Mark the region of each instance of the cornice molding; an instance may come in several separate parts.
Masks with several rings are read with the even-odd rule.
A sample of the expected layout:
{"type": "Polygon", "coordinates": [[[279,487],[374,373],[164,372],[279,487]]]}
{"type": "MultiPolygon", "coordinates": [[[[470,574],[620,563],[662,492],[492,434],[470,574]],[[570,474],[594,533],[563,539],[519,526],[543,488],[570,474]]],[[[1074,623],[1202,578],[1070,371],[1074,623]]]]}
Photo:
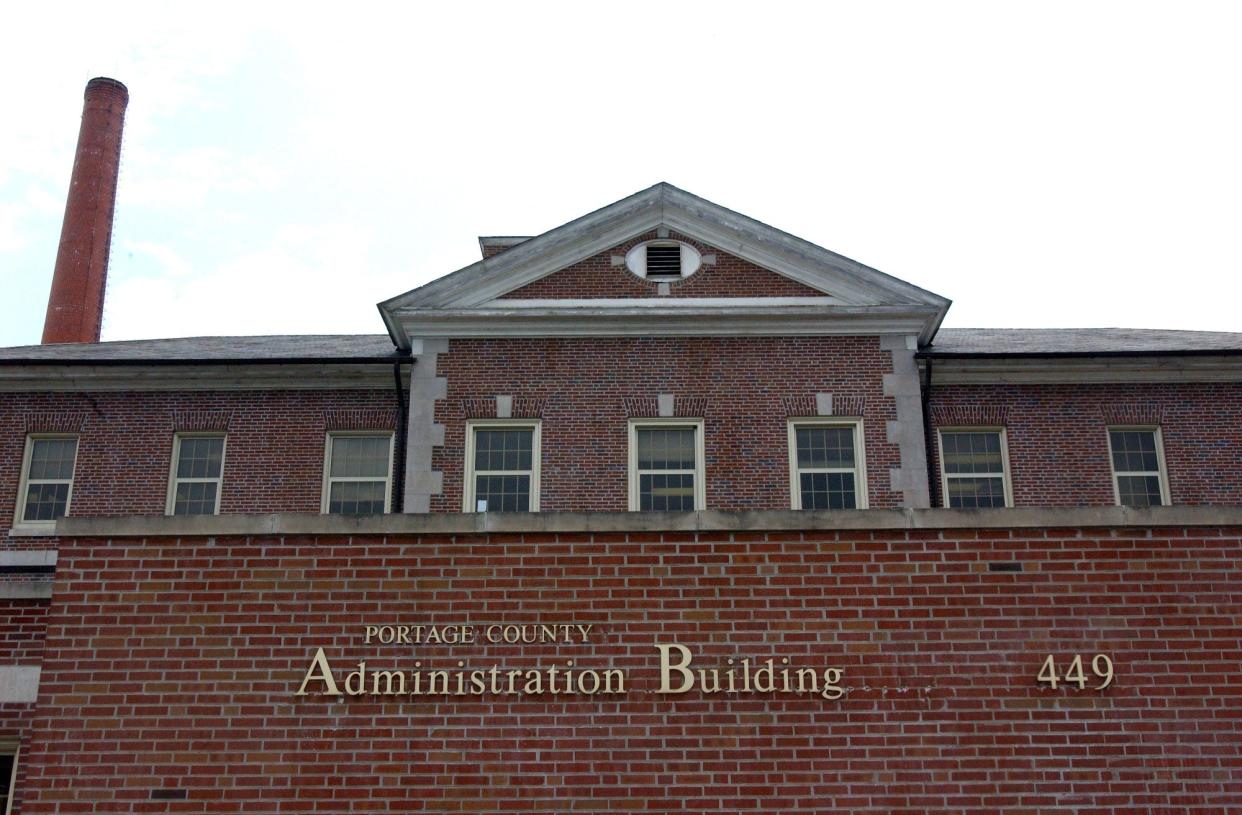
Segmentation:
{"type": "Polygon", "coordinates": [[[1023,358],[1019,357],[970,359],[966,358],[932,359],[932,387],[943,385],[1025,384],[1155,383],[1170,382],[1242,382],[1242,358],[1236,356],[1202,356],[1062,358],[1051,357],[1023,358]]]}
{"type": "MultiPolygon", "coordinates": [[[[42,365],[0,366],[0,392],[45,391],[115,391],[228,390],[393,389],[393,372],[391,365],[339,364],[325,363],[276,365],[269,364],[245,365],[181,364],[174,366],[152,365],[42,365]]],[[[409,368],[403,365],[402,378],[408,384],[409,368]]]]}

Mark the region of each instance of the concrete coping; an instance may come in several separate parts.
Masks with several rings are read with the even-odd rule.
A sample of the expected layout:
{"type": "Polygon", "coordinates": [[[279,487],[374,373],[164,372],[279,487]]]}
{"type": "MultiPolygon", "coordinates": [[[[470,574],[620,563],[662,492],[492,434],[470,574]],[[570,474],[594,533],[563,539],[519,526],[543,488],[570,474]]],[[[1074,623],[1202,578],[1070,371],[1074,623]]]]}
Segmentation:
{"type": "Polygon", "coordinates": [[[839,511],[667,512],[589,512],[396,514],[362,517],[304,514],[230,515],[192,517],[136,516],[105,518],[64,518],[56,523],[57,537],[118,537],[291,535],[484,534],[489,533],[778,531],[989,529],[1116,527],[1242,526],[1242,506],[1174,506],[1147,508],[1106,507],[959,509],[888,509],[839,511]]]}

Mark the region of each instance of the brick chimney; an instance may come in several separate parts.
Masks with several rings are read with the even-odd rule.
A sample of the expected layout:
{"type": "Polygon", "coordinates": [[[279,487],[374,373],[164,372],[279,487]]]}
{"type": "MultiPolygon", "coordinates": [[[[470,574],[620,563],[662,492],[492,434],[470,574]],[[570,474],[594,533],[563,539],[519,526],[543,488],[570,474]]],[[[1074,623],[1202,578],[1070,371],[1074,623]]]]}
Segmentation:
{"type": "Polygon", "coordinates": [[[129,93],[121,82],[100,76],[89,81],[86,87],[83,114],[42,339],[42,343],[99,342],[118,174],[123,124],[129,93]]]}

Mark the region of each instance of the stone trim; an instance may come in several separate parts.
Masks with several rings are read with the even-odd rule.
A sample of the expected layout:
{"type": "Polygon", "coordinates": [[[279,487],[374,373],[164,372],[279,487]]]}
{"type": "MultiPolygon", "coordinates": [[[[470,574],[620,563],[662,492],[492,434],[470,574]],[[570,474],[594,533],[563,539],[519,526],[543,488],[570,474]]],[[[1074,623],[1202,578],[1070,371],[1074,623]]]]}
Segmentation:
{"type": "Polygon", "coordinates": [[[31,703],[37,701],[41,667],[37,665],[6,665],[0,667],[0,703],[31,703]]]}
{"type": "Polygon", "coordinates": [[[1171,506],[1143,508],[1119,507],[1002,508],[969,510],[953,509],[882,509],[823,511],[776,510],[747,512],[575,512],[396,514],[362,517],[310,514],[190,516],[65,517],[55,524],[58,537],[148,537],[297,535],[320,534],[345,535],[518,533],[668,532],[786,530],[810,533],[821,531],[926,529],[931,530],[1085,528],[1089,527],[1154,528],[1152,534],[1180,535],[1185,527],[1227,527],[1242,531],[1242,506],[1171,506]]]}
{"type": "Polygon", "coordinates": [[[425,513],[430,511],[431,496],[443,493],[443,473],[432,468],[433,449],[444,444],[445,426],[435,421],[435,403],[447,398],[447,379],[436,375],[438,356],[449,351],[449,339],[438,338],[412,341],[411,354],[415,360],[410,381],[405,483],[403,507],[405,513],[425,513]]]}
{"type": "Polygon", "coordinates": [[[929,466],[924,435],[920,377],[915,355],[918,345],[916,335],[880,336],[880,349],[891,352],[893,373],[883,375],[883,394],[894,399],[896,406],[896,420],[887,422],[886,437],[889,443],[898,445],[901,464],[900,468],[890,468],[889,490],[902,493],[902,507],[925,508],[930,506],[930,493],[928,479],[929,466]]]}

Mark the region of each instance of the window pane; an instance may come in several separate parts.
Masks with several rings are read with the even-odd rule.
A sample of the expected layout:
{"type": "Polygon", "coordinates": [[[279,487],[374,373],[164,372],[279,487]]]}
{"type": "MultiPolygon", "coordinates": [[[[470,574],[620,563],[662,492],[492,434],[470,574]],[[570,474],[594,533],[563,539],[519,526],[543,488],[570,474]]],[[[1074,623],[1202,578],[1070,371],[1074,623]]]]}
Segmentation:
{"type": "Polygon", "coordinates": [[[801,505],[803,509],[856,509],[854,473],[801,473],[800,477],[801,505]]]}
{"type": "Polygon", "coordinates": [[[954,432],[942,434],[942,448],[944,459],[944,471],[949,474],[1003,473],[1003,464],[999,432],[954,432]]]}
{"type": "Polygon", "coordinates": [[[1117,480],[1120,505],[1125,506],[1139,507],[1160,506],[1162,502],[1159,476],[1119,476],[1117,480]]]}
{"type": "Polygon", "coordinates": [[[636,430],[637,440],[637,465],[640,470],[654,469],[659,470],[695,469],[695,427],[641,427],[636,430]]]}
{"type": "Polygon", "coordinates": [[[694,497],[694,476],[690,474],[645,474],[640,476],[639,487],[640,509],[658,511],[691,511],[695,510],[694,497]]]}
{"type": "Polygon", "coordinates": [[[220,476],[224,444],[224,437],[187,437],[181,439],[179,447],[179,457],[177,471],[177,478],[216,478],[220,476]]]}
{"type": "Polygon", "coordinates": [[[533,429],[476,429],[475,434],[475,471],[532,470],[533,429]]]}
{"type": "Polygon", "coordinates": [[[1144,430],[1133,430],[1117,431],[1110,431],[1110,443],[1112,450],[1114,470],[1118,472],[1158,472],[1159,468],[1156,452],[1154,431],[1144,430]]]}
{"type": "Polygon", "coordinates": [[[949,507],[956,508],[1005,507],[1005,503],[1003,478],[997,477],[981,477],[979,478],[952,478],[947,480],[949,507]]]}
{"type": "Polygon", "coordinates": [[[332,460],[329,474],[333,477],[371,477],[386,478],[388,474],[390,441],[389,436],[335,436],[332,442],[332,460]]]}
{"type": "Polygon", "coordinates": [[[173,515],[211,515],[215,513],[216,501],[217,483],[212,482],[177,483],[174,504],[173,515]]]}
{"type": "Polygon", "coordinates": [[[32,447],[29,474],[29,480],[71,480],[73,476],[74,464],[77,443],[77,439],[34,439],[32,447]]]}
{"type": "Polygon", "coordinates": [[[8,796],[12,783],[12,779],[15,762],[15,756],[11,753],[0,753],[0,813],[4,813],[8,812],[8,796]]]}
{"type": "Polygon", "coordinates": [[[36,484],[32,483],[28,485],[26,501],[23,513],[23,521],[50,521],[64,516],[66,511],[70,485],[66,483],[50,483],[36,484]]]}
{"type": "Polygon", "coordinates": [[[497,476],[484,475],[476,477],[475,494],[475,501],[487,501],[487,512],[529,512],[530,500],[530,479],[529,475],[497,476]]]}
{"type": "Polygon", "coordinates": [[[360,482],[341,482],[333,483],[330,490],[328,512],[332,514],[357,515],[382,514],[385,510],[385,483],[381,481],[362,481],[360,482]]]}
{"type": "Polygon", "coordinates": [[[796,428],[798,468],[854,468],[854,435],[852,427],[822,427],[809,426],[796,428]]]}

